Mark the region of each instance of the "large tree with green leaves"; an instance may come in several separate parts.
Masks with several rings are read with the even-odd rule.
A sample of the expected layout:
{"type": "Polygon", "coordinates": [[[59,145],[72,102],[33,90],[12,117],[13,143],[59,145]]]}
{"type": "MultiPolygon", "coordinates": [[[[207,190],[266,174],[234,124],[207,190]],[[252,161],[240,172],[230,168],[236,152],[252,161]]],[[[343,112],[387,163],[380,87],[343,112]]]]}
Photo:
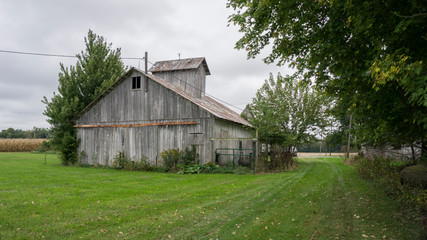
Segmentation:
{"type": "Polygon", "coordinates": [[[63,165],[74,164],[77,160],[77,153],[78,141],[76,138],[76,131],[71,120],[78,113],[108,87],[121,75],[125,72],[125,68],[121,58],[121,53],[120,49],[112,50],[112,43],[107,43],[105,39],[89,30],[88,35],[84,40],[87,49],[76,55],[77,61],[76,66],[65,67],[61,62],[60,67],[58,93],[54,93],[50,101],[46,97],[41,101],[47,105],[44,114],[48,117],[47,121],[51,124],[53,135],[52,141],[57,147],[60,152],[60,155],[63,165]]]}
{"type": "Polygon", "coordinates": [[[307,81],[302,81],[297,75],[289,76],[282,76],[278,74],[276,80],[271,73],[270,76],[256,93],[256,96],[247,107],[247,117],[249,121],[258,131],[258,139],[262,142],[280,146],[284,149],[291,151],[293,147],[315,140],[315,135],[326,126],[326,121],[327,99],[325,95],[310,86],[307,81]]]}
{"type": "Polygon", "coordinates": [[[228,7],[233,8],[236,13],[230,16],[230,21],[239,26],[243,36],[237,43],[236,48],[248,50],[248,57],[256,57],[265,46],[271,46],[271,54],[263,60],[268,63],[289,64],[296,67],[308,77],[315,77],[318,86],[324,88],[331,96],[336,96],[338,112],[351,112],[355,121],[355,132],[361,142],[373,144],[383,144],[387,143],[402,144],[422,143],[425,155],[427,150],[427,5],[425,0],[398,1],[394,0],[357,0],[343,1],[321,0],[291,0],[287,1],[273,0],[229,0],[228,7]]]}

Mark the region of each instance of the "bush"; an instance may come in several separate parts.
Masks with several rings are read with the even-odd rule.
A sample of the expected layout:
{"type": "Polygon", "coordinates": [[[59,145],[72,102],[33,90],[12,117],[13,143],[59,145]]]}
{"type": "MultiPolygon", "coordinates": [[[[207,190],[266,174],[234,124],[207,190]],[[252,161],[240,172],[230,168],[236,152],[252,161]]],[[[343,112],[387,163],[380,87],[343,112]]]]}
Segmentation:
{"type": "Polygon", "coordinates": [[[256,164],[256,172],[279,172],[286,171],[292,169],[296,167],[296,163],[293,158],[293,152],[283,151],[278,150],[280,151],[271,151],[270,154],[265,153],[260,155],[256,164]]]}
{"type": "Polygon", "coordinates": [[[149,171],[160,172],[164,172],[166,171],[165,168],[156,166],[151,164],[146,156],[143,156],[139,161],[133,162],[133,170],[140,171],[149,171]]]}
{"type": "Polygon", "coordinates": [[[126,159],[125,152],[123,151],[119,151],[117,155],[115,155],[112,162],[111,161],[111,166],[116,169],[124,169],[126,165],[127,166],[128,166],[130,161],[127,157],[126,159]]]}
{"type": "Polygon", "coordinates": [[[182,159],[183,153],[179,148],[175,149],[171,149],[165,150],[160,154],[161,159],[163,160],[163,164],[167,171],[172,172],[177,172],[178,170],[178,165],[182,159]]]}
{"type": "Polygon", "coordinates": [[[411,186],[401,183],[400,172],[406,167],[412,164],[411,162],[394,161],[390,159],[377,158],[371,159],[360,157],[356,157],[354,165],[355,169],[362,177],[373,180],[375,182],[389,195],[394,195],[403,204],[415,207],[420,210],[427,211],[427,191],[420,185],[411,185],[411,186]]]}
{"type": "Polygon", "coordinates": [[[60,157],[62,164],[66,166],[69,165],[73,165],[77,162],[78,158],[77,151],[79,141],[76,140],[75,136],[74,136],[68,132],[66,132],[63,137],[61,143],[58,147],[58,148],[60,152],[60,157]]]}
{"type": "Polygon", "coordinates": [[[160,167],[152,165],[148,160],[149,159],[145,156],[141,157],[142,158],[138,161],[132,161],[131,159],[127,158],[124,151],[119,151],[117,155],[116,155],[111,163],[112,167],[116,169],[122,169],[130,171],[147,171],[160,172],[164,172],[167,170],[163,167],[160,167]]]}
{"type": "Polygon", "coordinates": [[[194,145],[192,145],[190,150],[187,146],[185,149],[183,155],[183,163],[185,166],[190,165],[198,164],[199,162],[199,156],[194,145]]]}

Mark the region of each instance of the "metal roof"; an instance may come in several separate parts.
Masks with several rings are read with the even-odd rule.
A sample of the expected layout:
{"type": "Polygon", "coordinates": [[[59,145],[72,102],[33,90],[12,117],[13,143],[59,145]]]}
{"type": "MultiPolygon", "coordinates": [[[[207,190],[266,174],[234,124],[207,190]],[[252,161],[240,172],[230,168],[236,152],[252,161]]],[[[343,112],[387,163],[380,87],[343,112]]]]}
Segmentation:
{"type": "Polygon", "coordinates": [[[104,97],[129,76],[131,75],[132,71],[138,71],[140,74],[145,75],[149,78],[167,88],[190,101],[207,111],[216,117],[237,123],[244,125],[252,127],[252,125],[237,113],[212,98],[208,96],[204,96],[200,99],[192,96],[180,88],[158,77],[151,74],[145,74],[142,70],[132,67],[129,71],[124,74],[117,80],[113,83],[111,87],[106,90],[102,93],[92,102],[73,118],[73,121],[75,121],[85,113],[104,97]]]}
{"type": "MultiPolygon", "coordinates": [[[[148,77],[162,85],[167,88],[171,90],[190,101],[209,112],[215,116],[219,118],[235,122],[244,125],[251,126],[251,124],[240,116],[239,114],[220,103],[212,98],[208,96],[204,96],[201,98],[196,98],[184,91],[180,88],[156,76],[149,74],[147,74],[148,77]]],[[[142,71],[139,72],[143,73],[142,71]]]]}
{"type": "Polygon", "coordinates": [[[148,70],[153,73],[157,72],[176,71],[182,70],[197,69],[202,63],[207,76],[208,75],[210,75],[210,71],[208,67],[207,63],[204,57],[200,57],[202,58],[196,58],[180,59],[176,60],[160,61],[157,62],[148,70]]]}

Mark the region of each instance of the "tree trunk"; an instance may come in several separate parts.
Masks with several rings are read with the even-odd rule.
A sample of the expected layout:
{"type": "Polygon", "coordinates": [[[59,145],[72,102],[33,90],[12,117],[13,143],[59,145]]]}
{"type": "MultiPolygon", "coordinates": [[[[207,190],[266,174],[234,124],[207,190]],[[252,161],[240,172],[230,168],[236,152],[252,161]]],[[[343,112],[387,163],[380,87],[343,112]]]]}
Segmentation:
{"type": "Polygon", "coordinates": [[[421,148],[420,161],[423,163],[427,163],[427,141],[425,138],[421,143],[421,148]]]}

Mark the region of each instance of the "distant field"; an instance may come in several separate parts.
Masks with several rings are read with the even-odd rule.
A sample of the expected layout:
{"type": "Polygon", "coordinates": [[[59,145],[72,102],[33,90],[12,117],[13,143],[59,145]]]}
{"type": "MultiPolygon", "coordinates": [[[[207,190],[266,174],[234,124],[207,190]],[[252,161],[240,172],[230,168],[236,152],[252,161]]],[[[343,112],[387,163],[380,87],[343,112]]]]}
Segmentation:
{"type": "Polygon", "coordinates": [[[44,164],[44,154],[19,153],[0,153],[0,239],[421,239],[421,226],[412,213],[400,209],[397,202],[355,174],[352,166],[343,165],[341,158],[308,158],[299,160],[299,168],[291,172],[277,174],[247,175],[216,174],[212,175],[186,175],[146,172],[130,172],[106,169],[60,166],[56,155],[47,155],[47,164],[44,164]]]}
{"type": "Polygon", "coordinates": [[[46,139],[1,139],[0,137],[0,152],[28,152],[36,150],[38,147],[42,145],[43,141],[46,141],[46,139]]]}

